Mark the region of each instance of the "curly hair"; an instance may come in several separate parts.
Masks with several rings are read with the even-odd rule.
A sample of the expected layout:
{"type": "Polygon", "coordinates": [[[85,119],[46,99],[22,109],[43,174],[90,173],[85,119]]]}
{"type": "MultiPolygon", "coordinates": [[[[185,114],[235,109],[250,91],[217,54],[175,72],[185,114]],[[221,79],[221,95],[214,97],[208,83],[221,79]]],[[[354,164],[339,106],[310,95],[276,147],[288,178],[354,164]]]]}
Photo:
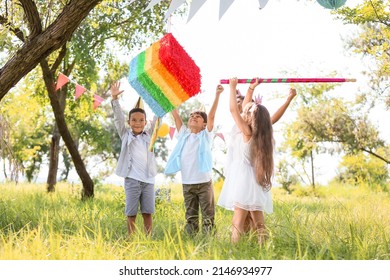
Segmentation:
{"type": "Polygon", "coordinates": [[[270,190],[272,186],[272,180],[274,169],[274,157],[273,159],[274,145],[273,131],[270,114],[267,109],[263,105],[250,102],[245,107],[243,113],[243,119],[250,125],[252,132],[252,136],[250,146],[251,163],[254,169],[256,180],[263,188],[265,190],[270,190]]]}

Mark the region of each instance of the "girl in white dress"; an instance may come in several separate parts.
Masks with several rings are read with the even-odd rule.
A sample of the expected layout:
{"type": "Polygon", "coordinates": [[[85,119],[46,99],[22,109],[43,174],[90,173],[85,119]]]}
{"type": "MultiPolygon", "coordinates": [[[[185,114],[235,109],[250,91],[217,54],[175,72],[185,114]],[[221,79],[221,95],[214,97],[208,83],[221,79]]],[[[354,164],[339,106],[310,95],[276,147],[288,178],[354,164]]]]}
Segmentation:
{"type": "MultiPolygon", "coordinates": [[[[237,127],[233,131],[228,153],[228,165],[226,171],[226,178],[218,201],[218,205],[230,210],[234,211],[232,222],[232,242],[235,243],[239,241],[241,235],[244,231],[244,226],[247,216],[250,215],[257,233],[259,244],[264,241],[265,226],[264,221],[264,212],[269,213],[273,212],[272,198],[270,190],[272,185],[271,181],[273,176],[274,162],[273,156],[274,148],[273,132],[271,118],[269,112],[263,105],[252,102],[245,97],[243,104],[243,114],[241,115],[237,103],[236,94],[237,78],[233,78],[229,80],[230,88],[230,110],[237,127]]],[[[258,85],[258,78],[256,81],[252,86],[258,85]]],[[[253,86],[249,90],[254,90],[253,86]]]]}

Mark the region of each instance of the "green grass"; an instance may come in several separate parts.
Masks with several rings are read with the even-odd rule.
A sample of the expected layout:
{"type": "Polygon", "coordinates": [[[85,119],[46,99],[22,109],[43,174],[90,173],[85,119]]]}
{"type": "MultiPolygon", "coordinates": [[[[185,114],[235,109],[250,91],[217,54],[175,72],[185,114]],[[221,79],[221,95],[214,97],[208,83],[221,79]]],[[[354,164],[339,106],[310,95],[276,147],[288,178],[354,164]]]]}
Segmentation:
{"type": "MultiPolygon", "coordinates": [[[[183,232],[185,222],[183,200],[180,185],[172,185],[172,201],[157,203],[152,237],[145,237],[142,230],[142,217],[138,216],[137,225],[141,230],[130,239],[127,235],[126,222],[124,214],[124,195],[121,187],[107,185],[96,188],[94,200],[80,201],[79,187],[68,184],[58,184],[56,193],[46,194],[44,185],[34,184],[0,184],[0,259],[7,260],[143,260],[238,260],[261,259],[284,260],[315,260],[342,259],[355,260],[390,259],[390,194],[385,192],[374,192],[367,189],[337,185],[317,188],[315,192],[302,188],[296,189],[291,196],[277,188],[273,188],[274,213],[266,216],[266,224],[271,235],[267,243],[261,247],[257,244],[254,236],[244,236],[237,245],[230,244],[230,226],[232,213],[217,206],[216,217],[217,233],[213,236],[200,235],[195,237],[190,237],[183,232]]],[[[221,184],[216,184],[216,197],[218,197],[221,184]]]]}

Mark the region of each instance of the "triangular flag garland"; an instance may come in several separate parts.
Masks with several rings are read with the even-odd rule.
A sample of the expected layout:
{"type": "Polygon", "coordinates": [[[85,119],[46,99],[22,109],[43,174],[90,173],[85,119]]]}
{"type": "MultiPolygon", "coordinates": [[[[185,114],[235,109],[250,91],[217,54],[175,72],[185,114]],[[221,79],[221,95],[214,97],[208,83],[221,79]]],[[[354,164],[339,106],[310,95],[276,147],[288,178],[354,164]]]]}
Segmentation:
{"type": "Polygon", "coordinates": [[[77,100],[86,90],[85,88],[77,84],[76,83],[75,92],[75,100],[77,100]]]}
{"type": "MultiPolygon", "coordinates": [[[[72,81],[70,78],[63,74],[64,73],[59,72],[55,89],[57,91],[63,87],[63,86],[69,82],[75,84],[75,100],[77,100],[81,95],[87,91],[88,91],[86,88],[80,85],[76,82],[72,81]]],[[[94,94],[94,101],[93,105],[94,111],[104,100],[104,98],[98,95],[94,94]]]]}
{"type": "Polygon", "coordinates": [[[221,133],[215,133],[215,135],[219,137],[225,142],[226,142],[223,134],[221,133]]]}
{"type": "Polygon", "coordinates": [[[176,127],[170,127],[169,134],[171,140],[172,140],[176,129],[174,128],[176,127]]]}
{"type": "Polygon", "coordinates": [[[99,105],[104,101],[104,97],[103,99],[102,97],[95,94],[94,93],[94,98],[93,109],[96,110],[99,105]]]}
{"type": "Polygon", "coordinates": [[[61,73],[59,73],[57,80],[56,86],[55,89],[56,91],[60,89],[71,80],[65,75],[61,73]]]}
{"type": "MultiPolygon", "coordinates": [[[[187,1],[189,6],[189,12],[187,22],[189,22],[207,0],[191,0],[187,1]]],[[[165,15],[165,21],[170,17],[172,13],[176,11],[180,6],[186,2],[186,0],[171,0],[170,5],[165,15]]],[[[222,17],[232,4],[236,0],[220,0],[219,19],[223,18],[222,17]]],[[[161,0],[150,0],[148,6],[142,11],[145,12],[151,9],[156,5],[163,1],[161,0]]],[[[258,0],[259,4],[259,8],[262,9],[265,7],[269,0],[258,0]]],[[[345,2],[345,0],[316,0],[323,6],[322,2],[345,2]]],[[[129,3],[131,4],[133,2],[133,1],[129,3]]]]}

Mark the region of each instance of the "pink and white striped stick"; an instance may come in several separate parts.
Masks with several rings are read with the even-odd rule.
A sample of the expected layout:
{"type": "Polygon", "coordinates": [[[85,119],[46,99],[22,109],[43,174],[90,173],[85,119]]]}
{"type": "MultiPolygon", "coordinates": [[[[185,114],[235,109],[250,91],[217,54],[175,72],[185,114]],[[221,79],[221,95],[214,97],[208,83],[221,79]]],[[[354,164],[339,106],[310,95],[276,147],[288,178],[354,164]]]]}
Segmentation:
{"type": "MultiPolygon", "coordinates": [[[[356,82],[356,79],[352,78],[300,78],[259,78],[259,82],[262,83],[332,83],[351,82],[356,82]]],[[[252,78],[253,79],[238,79],[238,83],[252,83],[256,80],[252,78]]],[[[220,82],[222,84],[229,84],[229,79],[221,79],[220,82]]]]}

